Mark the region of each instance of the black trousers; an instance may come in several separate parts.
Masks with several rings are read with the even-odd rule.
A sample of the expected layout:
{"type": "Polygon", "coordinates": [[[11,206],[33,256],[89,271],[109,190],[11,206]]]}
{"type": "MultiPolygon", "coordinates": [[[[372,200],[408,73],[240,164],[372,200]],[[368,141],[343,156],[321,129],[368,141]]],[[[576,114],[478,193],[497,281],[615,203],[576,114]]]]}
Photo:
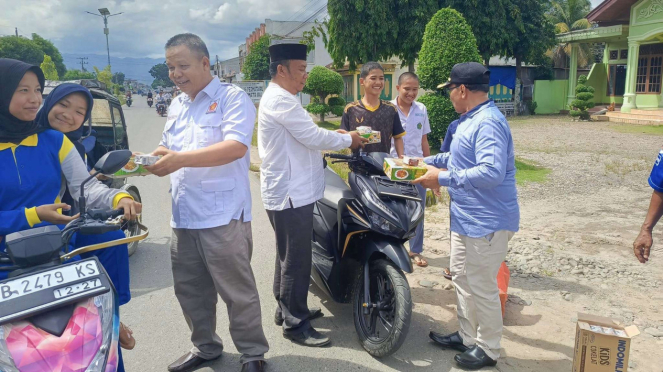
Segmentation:
{"type": "Polygon", "coordinates": [[[277,252],[276,256],[273,292],[278,305],[276,312],[281,312],[284,322],[283,326],[285,332],[300,333],[311,327],[309,319],[309,310],[307,304],[307,300],[312,262],[312,253],[311,242],[313,227],[313,203],[302,207],[286,209],[281,211],[267,211],[271,224],[275,231],[277,252]]]}

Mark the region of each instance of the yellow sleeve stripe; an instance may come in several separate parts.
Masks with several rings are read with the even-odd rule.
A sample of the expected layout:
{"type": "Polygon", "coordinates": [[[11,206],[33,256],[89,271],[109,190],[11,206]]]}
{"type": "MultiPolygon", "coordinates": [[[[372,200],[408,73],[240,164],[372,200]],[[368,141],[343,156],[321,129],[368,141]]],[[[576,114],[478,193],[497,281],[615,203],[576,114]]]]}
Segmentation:
{"type": "Polygon", "coordinates": [[[28,223],[31,228],[37,224],[41,223],[42,222],[39,217],[36,210],[36,206],[32,208],[26,208],[25,211],[26,219],[28,223]]]}
{"type": "Polygon", "coordinates": [[[401,138],[406,135],[406,132],[403,132],[403,133],[396,135],[393,136],[393,138],[397,138],[395,139],[401,138]]]}
{"type": "Polygon", "coordinates": [[[67,155],[71,152],[74,147],[73,143],[65,136],[63,138],[63,142],[61,148],[59,152],[59,157],[60,163],[63,163],[67,155]]]}
{"type": "Polygon", "coordinates": [[[120,200],[127,197],[132,199],[133,200],[134,200],[132,196],[130,194],[123,192],[119,192],[113,199],[113,209],[116,209],[118,204],[120,200]]]}

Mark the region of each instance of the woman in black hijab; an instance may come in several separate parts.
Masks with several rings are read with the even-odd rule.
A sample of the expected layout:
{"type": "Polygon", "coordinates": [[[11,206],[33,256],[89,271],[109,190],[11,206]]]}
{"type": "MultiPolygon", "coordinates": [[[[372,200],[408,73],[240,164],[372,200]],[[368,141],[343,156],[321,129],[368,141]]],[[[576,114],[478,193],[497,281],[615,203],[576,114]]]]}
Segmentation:
{"type": "Polygon", "coordinates": [[[39,67],[30,65],[13,59],[0,59],[0,143],[19,143],[29,136],[42,132],[46,128],[41,128],[34,119],[38,109],[41,104],[41,90],[44,86],[45,80],[43,73],[39,67]],[[26,87],[21,88],[25,90],[17,93],[16,90],[22,80],[27,72],[32,72],[36,77],[39,83],[40,89],[38,95],[34,92],[28,92],[26,87]],[[17,116],[10,114],[10,104],[15,104],[17,116]],[[19,96],[18,99],[13,99],[15,91],[19,96]]]}

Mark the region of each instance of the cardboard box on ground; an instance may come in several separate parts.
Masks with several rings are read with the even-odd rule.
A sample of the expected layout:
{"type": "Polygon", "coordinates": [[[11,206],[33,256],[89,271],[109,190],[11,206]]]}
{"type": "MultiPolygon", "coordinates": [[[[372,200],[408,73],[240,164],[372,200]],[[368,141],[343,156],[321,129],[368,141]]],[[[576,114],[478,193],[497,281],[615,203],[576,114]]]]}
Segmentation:
{"type": "Polygon", "coordinates": [[[627,372],[631,339],[640,333],[636,326],[625,326],[618,321],[604,317],[582,313],[578,313],[573,364],[572,372],[627,372]]]}

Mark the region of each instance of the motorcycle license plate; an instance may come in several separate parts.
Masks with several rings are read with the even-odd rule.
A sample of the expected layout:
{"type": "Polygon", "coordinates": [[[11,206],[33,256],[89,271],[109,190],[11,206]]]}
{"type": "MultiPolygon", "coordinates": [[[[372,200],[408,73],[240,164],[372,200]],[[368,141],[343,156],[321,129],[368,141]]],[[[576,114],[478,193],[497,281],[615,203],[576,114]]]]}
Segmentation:
{"type": "Polygon", "coordinates": [[[73,302],[81,298],[104,293],[110,291],[111,285],[107,275],[96,257],[67,264],[6,280],[0,283],[0,324],[13,320],[36,314],[45,310],[73,302]]]}

